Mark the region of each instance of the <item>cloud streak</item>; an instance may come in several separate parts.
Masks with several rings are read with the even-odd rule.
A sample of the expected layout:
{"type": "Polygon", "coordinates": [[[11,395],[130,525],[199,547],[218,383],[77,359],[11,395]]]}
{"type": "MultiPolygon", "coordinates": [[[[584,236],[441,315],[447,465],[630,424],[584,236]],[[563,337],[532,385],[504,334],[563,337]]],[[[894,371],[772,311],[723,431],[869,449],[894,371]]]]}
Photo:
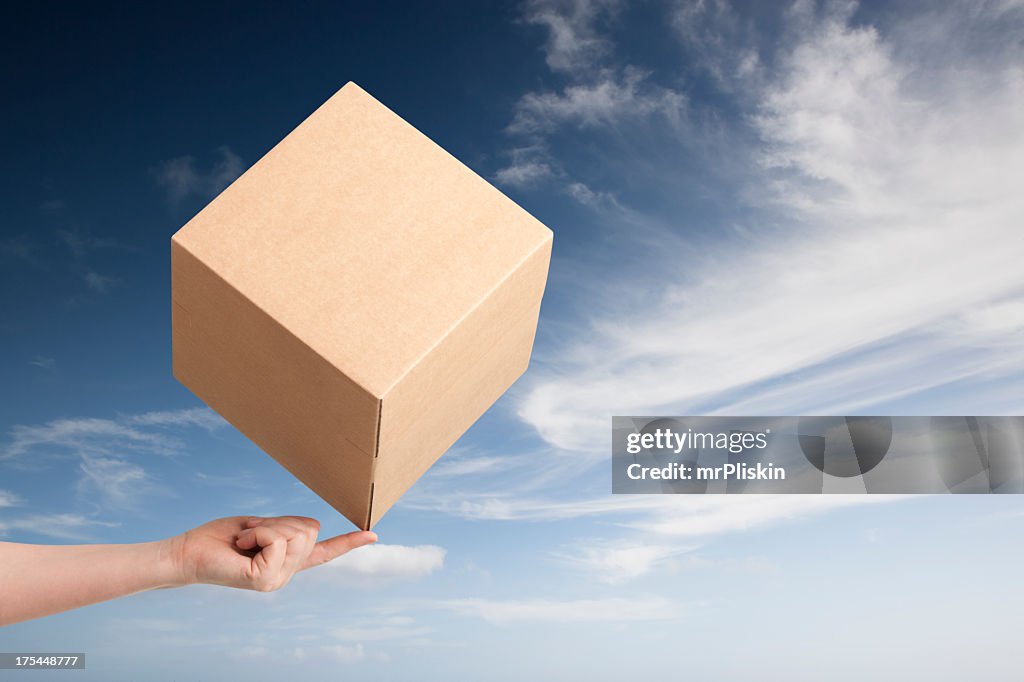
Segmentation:
{"type": "Polygon", "coordinates": [[[219,158],[206,169],[199,167],[194,156],[182,156],[163,162],[153,171],[157,184],[165,190],[170,201],[177,202],[193,196],[203,198],[213,197],[235,180],[244,170],[241,158],[225,145],[217,149],[219,158]]]}
{"type": "Polygon", "coordinates": [[[651,573],[658,569],[671,564],[679,557],[693,550],[692,546],[649,543],[625,540],[605,541],[591,539],[566,548],[562,551],[555,554],[556,559],[562,564],[570,568],[581,571],[600,582],[611,584],[620,584],[651,573]]]}
{"type": "MultiPolygon", "coordinates": [[[[738,195],[758,217],[748,229],[705,229],[688,249],[665,248],[659,253],[620,242],[623,278],[592,272],[592,290],[583,292],[586,334],[541,353],[552,372],[536,371],[519,404],[518,415],[555,448],[604,457],[609,415],[748,411],[772,413],[878,409],[887,400],[904,400],[944,384],[995,381],[1024,373],[1020,308],[1024,300],[1024,238],[1018,226],[1024,203],[1015,181],[1024,174],[1024,76],[1019,45],[974,61],[926,63],[921,45],[894,44],[874,27],[852,24],[850,10],[819,12],[798,4],[787,17],[788,29],[770,54],[771,70],[729,71],[742,96],[733,97],[746,130],[735,139],[755,142],[734,154],[751,159],[754,177],[737,177],[738,195]],[[643,261],[642,277],[633,264],[643,261]]],[[[930,27],[930,39],[955,46],[961,38],[956,22],[942,19],[930,27]]],[[[565,130],[582,120],[613,124],[611,115],[583,119],[548,114],[544,129],[565,130]]],[[[1020,397],[995,408],[1010,412],[1023,407],[1020,397]]],[[[971,404],[959,403],[946,408],[970,412],[971,404]]],[[[671,176],[672,168],[655,167],[652,172],[671,176]]],[[[535,111],[561,111],[534,105],[535,111]]]]}
{"type": "Polygon", "coordinates": [[[610,41],[602,34],[601,26],[616,14],[622,3],[618,0],[532,0],[525,5],[524,17],[526,22],[543,27],[547,32],[547,39],[544,49],[547,64],[553,71],[574,72],[591,68],[611,51],[610,41]]]}
{"type": "Polygon", "coordinates": [[[0,520],[0,535],[7,536],[13,531],[63,540],[85,541],[91,538],[91,530],[104,527],[115,527],[120,524],[92,519],[78,514],[58,513],[54,514],[39,514],[10,519],[0,520]]]}
{"type": "Polygon", "coordinates": [[[683,130],[687,114],[687,99],[680,91],[653,82],[649,71],[627,64],[614,63],[614,44],[605,34],[605,29],[614,23],[625,4],[614,0],[536,0],[525,4],[524,18],[529,23],[544,27],[548,36],[543,48],[549,69],[569,80],[556,87],[524,93],[517,103],[514,116],[506,131],[517,143],[507,153],[509,162],[493,174],[498,184],[521,189],[560,185],[564,192],[575,198],[581,198],[581,188],[596,197],[574,173],[570,173],[550,149],[551,137],[561,129],[609,132],[619,138],[623,124],[644,128],[652,123],[667,124],[676,131],[683,130]]]}
{"type": "Polygon", "coordinates": [[[206,407],[174,411],[160,411],[121,416],[116,419],[94,418],[59,419],[36,425],[15,425],[10,429],[6,443],[0,446],[0,464],[11,466],[45,466],[49,460],[77,459],[79,474],[76,490],[82,496],[116,508],[131,507],[140,497],[157,490],[155,482],[143,466],[131,459],[140,455],[173,455],[181,451],[184,442],[172,433],[168,433],[168,428],[201,428],[211,431],[224,425],[224,421],[206,407]]]}
{"type": "Polygon", "coordinates": [[[548,623],[557,624],[580,623],[622,623],[652,621],[672,621],[682,616],[683,608],[670,600],[659,597],[641,596],[630,598],[573,599],[569,600],[549,599],[498,600],[490,599],[458,599],[437,601],[432,606],[437,609],[449,611],[464,617],[477,618],[496,625],[506,625],[520,623],[548,623]]]}

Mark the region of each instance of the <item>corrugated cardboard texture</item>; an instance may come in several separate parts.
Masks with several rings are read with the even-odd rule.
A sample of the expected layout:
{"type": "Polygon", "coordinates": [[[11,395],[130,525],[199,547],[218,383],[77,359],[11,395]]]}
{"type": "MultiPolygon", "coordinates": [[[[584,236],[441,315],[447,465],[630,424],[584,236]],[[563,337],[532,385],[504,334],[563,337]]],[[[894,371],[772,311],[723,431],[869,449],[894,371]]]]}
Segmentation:
{"type": "Polygon", "coordinates": [[[172,244],[172,276],[175,284],[172,317],[175,376],[217,412],[350,519],[364,520],[370,512],[370,494],[365,482],[372,477],[379,400],[358,386],[249,301],[178,245],[172,244]],[[362,447],[343,435],[352,436],[362,447]]]}
{"type": "Polygon", "coordinates": [[[520,375],[528,363],[550,252],[551,232],[477,175],[351,82],[323,105],[174,236],[175,376],[358,526],[369,527],[520,375]]]}
{"type": "Polygon", "coordinates": [[[375,523],[467,428],[483,414],[528,367],[550,255],[551,241],[546,241],[526,257],[521,266],[475,309],[385,397],[381,418],[381,441],[370,523],[375,523]]]}

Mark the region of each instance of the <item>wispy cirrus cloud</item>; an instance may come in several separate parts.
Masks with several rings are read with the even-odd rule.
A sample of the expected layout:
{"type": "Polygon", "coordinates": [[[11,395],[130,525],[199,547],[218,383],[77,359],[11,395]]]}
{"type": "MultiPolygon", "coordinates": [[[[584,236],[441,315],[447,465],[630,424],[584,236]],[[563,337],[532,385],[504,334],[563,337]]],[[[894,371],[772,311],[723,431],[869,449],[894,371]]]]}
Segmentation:
{"type": "Polygon", "coordinates": [[[461,616],[480,619],[496,625],[504,625],[518,623],[551,623],[555,624],[578,623],[623,623],[649,621],[669,621],[679,619],[684,613],[684,607],[668,599],[654,596],[637,596],[630,598],[610,597],[590,599],[554,599],[542,598],[501,600],[495,599],[463,599],[439,600],[431,604],[432,608],[451,612],[461,616]]]}
{"type": "Polygon", "coordinates": [[[121,508],[130,507],[141,498],[154,490],[153,484],[144,468],[120,458],[91,456],[83,453],[79,466],[81,474],[77,487],[80,494],[89,498],[103,500],[106,505],[121,508]]]}
{"type": "Polygon", "coordinates": [[[515,117],[507,129],[511,134],[538,135],[552,132],[562,126],[571,126],[578,129],[597,129],[611,127],[626,121],[642,120],[652,116],[659,116],[672,127],[680,127],[685,106],[685,97],[680,93],[648,82],[649,74],[627,65],[620,74],[602,73],[597,79],[587,83],[570,85],[560,91],[532,92],[523,96],[518,103],[515,117]]]}
{"type": "Polygon", "coordinates": [[[43,247],[28,234],[21,234],[10,236],[0,240],[0,254],[36,267],[42,267],[43,263],[40,254],[43,247]]]}
{"type": "Polygon", "coordinates": [[[83,273],[82,278],[89,290],[98,294],[106,294],[121,284],[121,280],[116,277],[104,275],[93,270],[88,270],[83,273]]]}
{"type": "Polygon", "coordinates": [[[433,629],[419,624],[412,617],[399,615],[391,616],[381,616],[360,623],[331,628],[330,635],[345,642],[370,642],[399,640],[406,644],[429,637],[433,629]]]}
{"type": "Polygon", "coordinates": [[[217,150],[218,158],[205,168],[201,167],[193,156],[187,155],[174,158],[161,163],[153,172],[157,184],[165,190],[170,201],[177,202],[191,196],[209,198],[217,194],[231,183],[243,172],[244,168],[241,158],[225,145],[217,150]]]}
{"type": "MultiPolygon", "coordinates": [[[[745,227],[690,225],[667,196],[654,223],[676,223],[678,236],[693,231],[690,243],[669,241],[660,253],[637,240],[617,242],[620,277],[601,271],[577,280],[584,335],[539,353],[551,372],[535,371],[519,405],[519,416],[556,448],[604,457],[606,419],[612,414],[751,411],[764,413],[862,410],[917,400],[918,409],[970,411],[978,399],[998,411],[1021,410],[1023,397],[994,405],[984,397],[1006,394],[999,386],[1022,377],[1024,332],[1019,313],[1024,296],[1024,238],[1018,227],[1024,204],[1015,179],[1024,174],[1024,79],[1019,42],[998,40],[979,56],[955,46],[979,37],[963,30],[955,11],[913,19],[929,31],[902,31],[899,22],[883,31],[852,19],[854,4],[822,9],[800,2],[785,17],[786,26],[775,43],[747,47],[768,52],[758,69],[722,69],[737,87],[730,89],[737,145],[727,153],[751,161],[735,180],[734,196],[752,216],[745,227]],[[960,392],[960,403],[933,390],[945,385],[976,386],[960,392]],[[956,60],[936,59],[940,44],[959,56],[956,60]]],[[[1024,24],[1020,11],[982,8],[972,22],[990,38],[1010,36],[1006,22],[1024,24]]],[[[649,170],[653,176],[672,176],[672,166],[659,163],[649,170]]],[[[555,130],[579,129],[564,121],[555,130]]],[[[622,166],[639,169],[627,155],[622,166]]]]}
{"type": "Polygon", "coordinates": [[[154,411],[133,415],[129,415],[123,418],[129,424],[141,426],[168,427],[197,427],[212,431],[227,426],[227,422],[219,415],[211,409],[204,407],[176,410],[154,411]]]}
{"type": "Polygon", "coordinates": [[[609,584],[620,584],[649,574],[673,562],[681,556],[693,551],[695,546],[663,544],[633,540],[604,540],[591,538],[565,548],[554,555],[559,563],[571,569],[577,570],[598,581],[609,584]]]}
{"type": "Polygon", "coordinates": [[[58,229],[56,233],[59,240],[70,252],[75,259],[82,259],[97,251],[116,249],[128,249],[126,245],[113,238],[97,236],[79,229],[58,229]]]}
{"type": "Polygon", "coordinates": [[[56,368],[56,360],[52,357],[41,355],[35,355],[29,362],[30,365],[38,368],[47,372],[53,372],[56,368]]]}
{"type": "Polygon", "coordinates": [[[519,149],[512,152],[512,162],[497,171],[494,177],[500,183],[507,186],[524,187],[535,185],[554,176],[555,172],[549,163],[544,158],[544,153],[540,152],[533,158],[535,152],[529,149],[525,150],[519,149]]]}
{"type": "Polygon", "coordinates": [[[544,49],[547,65],[554,71],[570,73],[593,68],[612,50],[611,42],[601,29],[612,19],[622,6],[621,0],[531,0],[524,5],[524,21],[543,27],[547,33],[544,49]]]}
{"type": "MultiPolygon", "coordinates": [[[[113,238],[98,236],[78,228],[63,228],[56,231],[56,236],[59,243],[69,251],[72,258],[71,268],[85,285],[87,291],[92,294],[106,295],[124,283],[120,277],[101,273],[92,262],[95,252],[115,250],[131,250],[131,247],[113,238]]],[[[90,298],[84,294],[79,294],[70,299],[72,303],[80,303],[90,298]]]]}
{"type": "Polygon", "coordinates": [[[198,427],[210,430],[227,425],[221,417],[207,408],[189,408],[184,410],[147,412],[134,415],[123,415],[114,419],[87,417],[58,419],[35,425],[16,425],[10,428],[7,440],[0,448],[0,460],[11,459],[37,451],[51,453],[69,453],[109,454],[116,451],[141,452],[169,454],[178,450],[183,442],[161,427],[198,427]]]}
{"type": "MultiPolygon", "coordinates": [[[[410,508],[444,513],[472,519],[515,521],[551,521],[598,517],[613,517],[621,525],[668,536],[691,538],[708,538],[723,534],[767,527],[799,517],[807,517],[854,506],[885,504],[906,498],[890,495],[843,495],[839,494],[791,496],[759,495],[728,496],[722,495],[612,495],[566,498],[563,488],[561,496],[522,495],[518,490],[504,490],[496,483],[493,490],[477,492],[459,491],[458,501],[446,501],[443,497],[414,499],[407,504],[410,508]]],[[[476,487],[486,486],[482,481],[476,481],[476,487]]]]}
{"type": "Polygon", "coordinates": [[[184,442],[167,427],[195,427],[212,430],[225,424],[221,418],[204,407],[176,411],[160,411],[121,416],[115,419],[99,418],[77,418],[59,419],[36,425],[16,425],[10,428],[5,444],[0,445],[0,462],[12,466],[47,466],[49,460],[78,459],[79,477],[76,489],[80,495],[116,507],[129,507],[145,493],[156,490],[155,483],[142,464],[134,460],[141,455],[172,455],[181,451],[184,442]]]}
{"type": "Polygon", "coordinates": [[[8,519],[0,519],[0,535],[5,536],[9,535],[12,531],[63,540],[90,540],[94,529],[106,527],[115,527],[120,524],[102,521],[77,514],[63,513],[37,514],[8,519]]]}
{"type": "Polygon", "coordinates": [[[686,118],[687,99],[680,91],[652,82],[650,71],[614,60],[614,46],[605,31],[624,7],[622,2],[594,0],[536,0],[526,4],[523,11],[526,22],[544,27],[548,36],[543,48],[549,68],[569,81],[558,86],[525,93],[517,103],[514,116],[506,131],[515,143],[506,153],[509,162],[494,173],[494,179],[502,185],[519,188],[550,186],[563,187],[568,196],[579,197],[578,189],[587,185],[566,168],[550,150],[550,137],[560,129],[608,132],[623,124],[642,127],[652,119],[678,130],[682,129],[686,118]]]}
{"type": "Polygon", "coordinates": [[[180,446],[180,441],[166,434],[144,430],[116,420],[96,418],[59,419],[37,425],[16,425],[10,429],[7,442],[0,450],[0,459],[9,460],[34,452],[40,452],[45,456],[82,452],[98,454],[117,450],[124,451],[151,452],[166,454],[173,452],[180,446]]]}

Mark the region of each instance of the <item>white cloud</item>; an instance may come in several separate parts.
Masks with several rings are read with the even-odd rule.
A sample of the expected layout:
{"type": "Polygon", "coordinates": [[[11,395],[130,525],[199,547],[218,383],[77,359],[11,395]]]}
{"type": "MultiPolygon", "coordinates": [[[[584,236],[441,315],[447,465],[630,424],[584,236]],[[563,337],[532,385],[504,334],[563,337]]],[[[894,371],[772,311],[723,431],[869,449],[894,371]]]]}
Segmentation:
{"type": "Polygon", "coordinates": [[[97,250],[126,248],[121,243],[114,239],[98,237],[78,230],[61,229],[56,231],[58,237],[76,259],[83,259],[92,252],[97,250]]]}
{"type": "MultiPolygon", "coordinates": [[[[504,494],[459,492],[459,503],[446,503],[443,498],[416,503],[413,507],[472,519],[510,521],[548,521],[607,516],[614,516],[620,524],[654,535],[694,538],[707,538],[727,533],[766,527],[796,518],[802,518],[848,507],[888,503],[906,499],[900,496],[875,494],[827,495],[615,495],[576,499],[564,499],[525,496],[510,490],[504,494]]],[[[600,561],[601,557],[593,556],[594,561],[600,561]]]]}
{"type": "Polygon", "coordinates": [[[502,600],[484,599],[463,599],[443,600],[433,603],[434,608],[450,611],[462,616],[478,618],[499,625],[528,622],[547,623],[621,623],[645,621],[669,621],[679,618],[683,611],[682,606],[661,597],[640,596],[631,598],[574,599],[570,600],[546,599],[502,600]]]}
{"type": "Polygon", "coordinates": [[[42,267],[43,264],[37,255],[41,248],[28,234],[21,234],[0,240],[0,254],[8,255],[13,258],[37,267],[42,267]]]}
{"type": "Polygon", "coordinates": [[[326,645],[320,648],[322,651],[329,654],[341,662],[348,664],[364,661],[366,658],[366,652],[362,644],[356,644],[354,645],[326,645]]]}
{"type": "Polygon", "coordinates": [[[637,121],[656,115],[675,127],[681,125],[686,103],[684,96],[678,92],[649,83],[649,74],[628,66],[621,74],[606,72],[593,82],[571,85],[558,92],[531,92],[523,96],[517,106],[515,117],[508,130],[515,134],[530,134],[549,133],[561,126],[568,126],[591,129],[614,126],[624,121],[637,121]]]}
{"type": "Polygon", "coordinates": [[[686,57],[698,67],[710,73],[717,85],[727,91],[734,92],[740,83],[749,83],[762,66],[751,24],[742,20],[727,0],[699,0],[695,2],[679,2],[671,16],[670,22],[684,46],[689,48],[686,57]]]}
{"type": "Polygon", "coordinates": [[[616,63],[612,41],[606,36],[606,28],[614,22],[623,4],[617,0],[536,0],[526,3],[524,14],[527,22],[544,26],[549,36],[544,48],[549,69],[569,76],[570,83],[555,88],[525,93],[517,104],[514,116],[506,131],[521,144],[508,152],[512,160],[494,174],[496,182],[513,187],[564,186],[566,194],[590,206],[612,196],[605,192],[596,192],[568,174],[551,153],[548,144],[550,136],[562,127],[584,131],[600,131],[608,135],[608,140],[620,138],[627,128],[641,128],[650,123],[667,124],[680,133],[686,116],[687,100],[681,92],[652,82],[649,72],[627,64],[616,63]]]}
{"type": "Polygon", "coordinates": [[[330,632],[331,636],[346,642],[354,641],[363,642],[398,640],[408,644],[413,641],[422,640],[431,634],[432,629],[428,627],[417,625],[412,617],[404,616],[379,617],[381,618],[359,625],[349,625],[332,628],[330,632]]]}
{"type": "Polygon", "coordinates": [[[12,492],[4,490],[0,490],[0,508],[16,506],[22,503],[20,497],[12,492]]]}
{"type": "Polygon", "coordinates": [[[0,535],[8,536],[13,531],[19,531],[30,534],[39,535],[64,540],[87,540],[91,538],[90,530],[101,527],[115,527],[120,524],[100,521],[76,514],[64,513],[56,514],[40,514],[11,519],[0,520],[0,535]]]}
{"type": "MultiPolygon", "coordinates": [[[[534,371],[519,405],[519,415],[554,447],[605,457],[609,415],[729,411],[811,413],[867,409],[954,382],[992,382],[1024,373],[1019,307],[1024,301],[1024,234],[1020,229],[1024,197],[1017,186],[1024,175],[1024,76],[1019,45],[1008,40],[1004,52],[992,49],[981,59],[945,63],[923,59],[920,45],[892,44],[873,27],[851,25],[848,12],[802,12],[801,5],[787,19],[794,25],[774,51],[771,69],[749,79],[750,90],[736,100],[751,128],[736,140],[756,139],[755,147],[736,152],[761,161],[748,190],[737,193],[764,223],[743,232],[719,231],[688,251],[664,248],[660,254],[619,243],[622,278],[603,269],[593,277],[595,291],[576,298],[589,309],[583,335],[554,349],[540,349],[542,362],[558,371],[534,371]]],[[[534,128],[610,119],[615,109],[587,90],[587,120],[574,113],[573,97],[524,98],[526,112],[537,111],[534,128]]],[[[928,39],[957,53],[960,24],[950,21],[929,27],[928,39]]],[[[974,396],[944,409],[971,412],[977,402],[974,396]]],[[[1002,412],[1020,409],[1021,397],[994,408],[1002,412]]]]}
{"type": "Polygon", "coordinates": [[[568,184],[565,189],[566,193],[580,204],[593,208],[602,209],[611,208],[619,212],[623,211],[624,209],[613,195],[607,192],[594,190],[584,183],[576,181],[568,184]]]}
{"type": "Polygon", "coordinates": [[[884,504],[907,498],[901,496],[856,494],[846,495],[831,494],[827,495],[792,495],[678,496],[682,499],[649,518],[629,524],[639,530],[661,535],[688,538],[703,538],[721,534],[761,528],[796,519],[803,519],[830,511],[849,507],[884,504]]]}
{"type": "Polygon", "coordinates": [[[693,550],[693,546],[679,546],[651,543],[641,543],[634,540],[623,540],[607,541],[590,539],[564,549],[555,555],[562,563],[591,575],[599,581],[611,584],[619,584],[651,573],[656,570],[672,563],[674,559],[693,550]]]}
{"type": "Polygon", "coordinates": [[[435,477],[453,477],[470,476],[504,470],[518,463],[519,458],[513,455],[500,456],[455,456],[449,452],[445,457],[430,473],[435,477]]]}
{"type": "Polygon", "coordinates": [[[217,194],[237,178],[244,170],[241,158],[225,145],[218,149],[220,158],[205,170],[197,168],[195,159],[191,156],[182,156],[164,162],[154,171],[157,183],[165,189],[170,200],[179,201],[190,196],[211,197],[217,194]]]}
{"type": "Polygon", "coordinates": [[[116,419],[94,418],[59,419],[37,425],[15,425],[10,429],[8,441],[0,450],[0,460],[18,457],[36,451],[66,450],[96,454],[103,454],[118,451],[146,452],[168,454],[178,451],[182,444],[180,440],[151,427],[198,427],[211,430],[227,424],[221,418],[207,408],[191,408],[182,410],[149,412],[137,415],[122,415],[116,419]]]}
{"type": "Polygon", "coordinates": [[[420,578],[431,574],[443,568],[446,551],[443,547],[432,545],[406,546],[400,545],[375,544],[347,554],[329,563],[319,573],[343,580],[358,578],[370,581],[420,578]]]}
{"type": "Polygon", "coordinates": [[[35,355],[28,363],[33,366],[48,372],[53,372],[56,368],[56,362],[54,358],[40,355],[35,355]]]}
{"type": "Polygon", "coordinates": [[[78,483],[78,490],[80,494],[89,499],[118,507],[127,507],[134,503],[140,496],[153,489],[149,477],[142,467],[117,458],[95,457],[83,454],[80,463],[81,478],[78,483]]]}
{"type": "Polygon", "coordinates": [[[554,71],[572,72],[590,68],[610,51],[610,43],[599,29],[599,25],[615,14],[621,4],[620,0],[530,0],[525,7],[525,18],[527,22],[547,28],[548,34],[545,50],[547,65],[554,71]]]}
{"type": "Polygon", "coordinates": [[[133,424],[151,426],[159,426],[186,427],[191,426],[198,427],[211,431],[226,426],[227,422],[214,411],[205,407],[166,411],[154,411],[127,417],[126,422],[133,424]]]}
{"type": "Polygon", "coordinates": [[[167,432],[167,427],[183,428],[194,427],[212,430],[224,425],[224,421],[205,407],[184,410],[151,412],[135,415],[122,415],[115,419],[91,418],[59,419],[36,425],[16,425],[11,427],[6,443],[0,446],[0,461],[12,466],[40,466],[50,459],[78,459],[80,475],[76,488],[79,494],[92,500],[119,507],[129,506],[143,494],[158,491],[157,487],[142,465],[129,459],[137,455],[170,455],[180,452],[184,444],[181,439],[167,432]]]}
{"type": "Polygon", "coordinates": [[[17,425],[11,428],[8,442],[0,452],[0,459],[9,459],[24,455],[34,450],[70,450],[74,452],[104,453],[119,449],[167,454],[174,451],[180,446],[180,441],[162,434],[146,431],[119,421],[99,418],[56,419],[45,424],[29,426],[17,425]]]}
{"type": "Polygon", "coordinates": [[[495,178],[500,184],[516,187],[524,187],[532,185],[549,178],[554,174],[548,163],[541,161],[513,161],[511,164],[500,169],[495,174],[495,178]]]}
{"type": "Polygon", "coordinates": [[[120,284],[121,280],[115,277],[104,275],[92,270],[89,270],[83,273],[83,279],[90,290],[99,294],[105,294],[109,292],[120,284]]]}

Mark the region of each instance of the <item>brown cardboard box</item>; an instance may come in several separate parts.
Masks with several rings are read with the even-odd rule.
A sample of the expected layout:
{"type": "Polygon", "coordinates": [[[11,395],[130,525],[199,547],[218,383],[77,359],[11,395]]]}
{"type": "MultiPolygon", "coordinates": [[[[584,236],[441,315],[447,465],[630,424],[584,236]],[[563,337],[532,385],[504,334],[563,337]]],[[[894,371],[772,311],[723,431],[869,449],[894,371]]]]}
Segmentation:
{"type": "Polygon", "coordinates": [[[332,97],[172,237],[174,374],[179,380],[335,508],[363,529],[371,528],[398,499],[528,367],[551,250],[552,232],[479,176],[351,82],[332,97]]]}

